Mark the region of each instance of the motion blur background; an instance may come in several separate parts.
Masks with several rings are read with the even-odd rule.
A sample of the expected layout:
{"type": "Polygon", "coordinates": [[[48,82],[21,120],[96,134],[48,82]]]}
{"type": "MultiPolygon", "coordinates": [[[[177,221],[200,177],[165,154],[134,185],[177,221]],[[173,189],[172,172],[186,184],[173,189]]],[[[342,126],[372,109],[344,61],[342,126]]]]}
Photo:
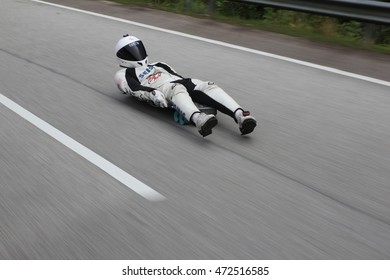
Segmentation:
{"type": "MultiPolygon", "coordinates": [[[[165,200],[153,201],[144,198],[39,129],[7,107],[3,97],[0,109],[0,259],[390,259],[390,115],[388,33],[387,25],[375,25],[374,39],[367,40],[363,32],[366,23],[264,8],[226,1],[216,1],[215,15],[205,12],[196,12],[199,6],[207,10],[206,1],[191,1],[192,12],[203,16],[192,17],[187,10],[179,13],[153,9],[145,0],[142,6],[95,0],[54,0],[47,2],[24,0],[2,0],[0,12],[0,95],[11,100],[164,196],[165,200]],[[154,108],[120,94],[113,80],[117,67],[113,46],[123,34],[131,34],[143,39],[151,61],[163,60],[184,76],[215,81],[256,117],[260,125],[253,134],[242,137],[233,119],[218,113],[219,124],[210,136],[203,139],[193,126],[181,126],[173,122],[172,111],[154,108]],[[241,22],[246,12],[253,22],[288,30],[302,30],[299,37],[269,31],[241,22]],[[324,39],[329,33],[339,40],[324,39]],[[238,21],[233,25],[229,13],[238,21]]],[[[153,1],[160,8],[185,6],[185,1],[153,1]]]]}

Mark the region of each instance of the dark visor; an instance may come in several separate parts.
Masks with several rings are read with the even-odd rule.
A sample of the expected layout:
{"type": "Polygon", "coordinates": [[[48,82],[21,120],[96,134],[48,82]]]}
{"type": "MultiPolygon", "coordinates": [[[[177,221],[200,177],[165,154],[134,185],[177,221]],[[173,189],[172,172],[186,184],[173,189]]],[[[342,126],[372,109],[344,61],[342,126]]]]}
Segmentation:
{"type": "Polygon", "coordinates": [[[145,59],[147,55],[144,47],[142,42],[141,41],[138,41],[131,43],[126,46],[122,48],[117,52],[117,56],[122,59],[130,61],[140,61],[145,59]]]}

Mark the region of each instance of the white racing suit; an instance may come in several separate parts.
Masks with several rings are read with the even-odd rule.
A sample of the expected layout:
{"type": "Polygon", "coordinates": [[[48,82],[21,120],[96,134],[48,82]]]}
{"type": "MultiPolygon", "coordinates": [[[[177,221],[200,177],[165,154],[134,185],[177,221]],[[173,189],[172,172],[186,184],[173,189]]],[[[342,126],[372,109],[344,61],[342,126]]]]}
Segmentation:
{"type": "Polygon", "coordinates": [[[200,111],[193,102],[198,102],[198,103],[210,106],[230,116],[235,119],[235,112],[241,108],[226,92],[212,82],[207,82],[196,79],[185,78],[178,74],[167,64],[160,62],[156,62],[143,67],[122,69],[117,72],[115,76],[115,81],[118,87],[124,94],[128,94],[142,101],[151,101],[151,92],[157,90],[163,93],[169,105],[180,111],[189,122],[193,114],[200,111]]]}

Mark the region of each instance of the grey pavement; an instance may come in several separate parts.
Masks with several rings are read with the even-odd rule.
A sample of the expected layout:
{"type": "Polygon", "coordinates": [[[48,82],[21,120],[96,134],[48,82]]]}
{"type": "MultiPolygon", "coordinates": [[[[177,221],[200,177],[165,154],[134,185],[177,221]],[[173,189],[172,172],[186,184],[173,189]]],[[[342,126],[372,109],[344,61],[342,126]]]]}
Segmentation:
{"type": "MultiPolygon", "coordinates": [[[[8,109],[0,103],[0,259],[389,259],[390,255],[390,102],[389,87],[222,46],[109,19],[24,0],[4,0],[0,12],[0,93],[127,172],[163,195],[167,199],[158,202],[148,201],[8,109]],[[130,31],[145,41],[152,60],[163,60],[185,75],[216,81],[257,118],[259,126],[253,134],[242,138],[234,121],[222,113],[218,113],[219,124],[210,136],[203,139],[192,126],[179,126],[172,121],[172,112],[154,108],[121,95],[116,88],[112,78],[117,68],[113,52],[114,45],[122,34],[130,31]]],[[[117,17],[121,6],[103,3],[112,14],[117,17]]],[[[366,53],[361,59],[380,56],[366,53]]],[[[334,51],[323,46],[324,55],[334,51]]],[[[78,1],[85,6],[96,1],[78,1]]],[[[171,19],[188,21],[179,15],[171,19]]],[[[147,24],[163,26],[152,21],[147,24]]]]}

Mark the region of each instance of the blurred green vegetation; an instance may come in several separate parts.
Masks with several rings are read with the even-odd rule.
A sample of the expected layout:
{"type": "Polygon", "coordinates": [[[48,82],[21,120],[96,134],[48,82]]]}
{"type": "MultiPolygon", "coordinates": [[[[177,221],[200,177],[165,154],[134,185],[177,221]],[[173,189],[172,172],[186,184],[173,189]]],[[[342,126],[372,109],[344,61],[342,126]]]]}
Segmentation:
{"type": "Polygon", "coordinates": [[[351,20],[307,13],[287,10],[263,7],[257,4],[244,3],[226,0],[216,0],[215,10],[211,15],[208,4],[210,0],[111,0],[118,2],[127,4],[147,7],[169,11],[199,17],[210,17],[218,21],[239,25],[300,37],[306,38],[311,40],[329,42],[346,46],[380,52],[390,54],[390,26],[369,24],[351,20]]]}

